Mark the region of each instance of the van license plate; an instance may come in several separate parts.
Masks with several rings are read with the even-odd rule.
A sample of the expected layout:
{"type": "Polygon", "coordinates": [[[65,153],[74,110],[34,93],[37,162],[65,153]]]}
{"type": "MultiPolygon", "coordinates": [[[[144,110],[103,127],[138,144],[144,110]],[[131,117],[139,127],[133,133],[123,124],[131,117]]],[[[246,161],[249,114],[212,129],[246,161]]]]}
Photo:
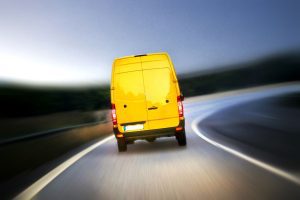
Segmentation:
{"type": "Polygon", "coordinates": [[[134,125],[130,125],[124,126],[124,131],[140,130],[142,130],[144,128],[143,124],[136,124],[134,125]]]}

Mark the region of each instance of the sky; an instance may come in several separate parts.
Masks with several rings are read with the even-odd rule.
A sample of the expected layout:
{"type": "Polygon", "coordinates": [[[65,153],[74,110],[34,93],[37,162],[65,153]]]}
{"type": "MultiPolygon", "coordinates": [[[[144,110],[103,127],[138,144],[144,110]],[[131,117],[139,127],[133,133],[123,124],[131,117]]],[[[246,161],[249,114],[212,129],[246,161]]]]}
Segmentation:
{"type": "Polygon", "coordinates": [[[156,0],[149,1],[139,0],[63,0],[0,0],[0,82],[14,82],[37,85],[85,85],[108,84],[111,76],[111,68],[114,58],[122,56],[164,51],[170,54],[178,74],[211,69],[254,59],[274,53],[300,47],[300,0],[200,0],[196,1],[156,0]]]}

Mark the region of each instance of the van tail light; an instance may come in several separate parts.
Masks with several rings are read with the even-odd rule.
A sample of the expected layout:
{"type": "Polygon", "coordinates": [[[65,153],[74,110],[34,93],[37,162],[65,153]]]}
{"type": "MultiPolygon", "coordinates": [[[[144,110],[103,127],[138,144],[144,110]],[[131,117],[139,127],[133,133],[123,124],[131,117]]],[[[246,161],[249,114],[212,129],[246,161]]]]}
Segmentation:
{"type": "Polygon", "coordinates": [[[177,98],[178,109],[179,117],[183,117],[184,115],[183,105],[181,99],[181,98],[179,95],[177,98]]]}
{"type": "Polygon", "coordinates": [[[113,104],[111,105],[111,109],[112,119],[113,125],[117,125],[117,117],[116,113],[115,104],[113,104]]]}

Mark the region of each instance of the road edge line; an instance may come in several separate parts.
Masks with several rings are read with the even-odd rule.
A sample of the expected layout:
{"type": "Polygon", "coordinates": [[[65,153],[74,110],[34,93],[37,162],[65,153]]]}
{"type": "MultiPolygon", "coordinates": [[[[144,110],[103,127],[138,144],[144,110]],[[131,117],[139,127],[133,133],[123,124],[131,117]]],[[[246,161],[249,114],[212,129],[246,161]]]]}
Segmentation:
{"type": "Polygon", "coordinates": [[[31,199],[37,194],[53,180],[68,168],[81,158],[96,148],[114,138],[114,135],[111,135],[100,141],[86,148],[70,158],[52,170],[42,177],[36,181],[26,189],[15,197],[14,199],[16,200],[31,199]]]}
{"type": "Polygon", "coordinates": [[[194,120],[193,121],[191,125],[193,131],[201,138],[212,145],[216,147],[234,155],[253,164],[266,170],[281,177],[294,183],[298,185],[300,185],[300,178],[297,177],[279,168],[273,166],[269,164],[250,156],[242,153],[236,150],[224,145],[217,142],[209,138],[202,134],[200,130],[197,128],[197,124],[198,124],[204,119],[201,117],[199,117],[194,120]]]}

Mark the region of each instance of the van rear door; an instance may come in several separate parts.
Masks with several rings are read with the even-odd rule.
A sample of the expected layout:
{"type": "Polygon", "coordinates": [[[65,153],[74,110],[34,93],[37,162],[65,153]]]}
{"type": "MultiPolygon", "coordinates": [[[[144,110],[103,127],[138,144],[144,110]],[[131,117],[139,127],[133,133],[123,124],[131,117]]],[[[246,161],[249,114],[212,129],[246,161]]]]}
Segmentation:
{"type": "MultiPolygon", "coordinates": [[[[120,70],[116,69],[115,78],[115,86],[114,90],[116,111],[118,122],[118,127],[121,132],[125,132],[124,127],[131,124],[131,123],[136,124],[136,123],[145,125],[145,123],[147,120],[147,110],[145,96],[143,78],[143,73],[141,69],[141,62],[124,66],[119,66],[120,70]],[[131,68],[133,71],[124,71],[123,72],[124,68],[131,68]]],[[[142,128],[145,129],[146,127],[142,128]]]]}
{"type": "Polygon", "coordinates": [[[144,82],[145,91],[146,97],[146,101],[148,116],[148,121],[149,129],[165,128],[177,126],[179,122],[177,103],[176,83],[173,76],[168,63],[168,59],[163,61],[154,61],[142,62],[144,82]]]}

